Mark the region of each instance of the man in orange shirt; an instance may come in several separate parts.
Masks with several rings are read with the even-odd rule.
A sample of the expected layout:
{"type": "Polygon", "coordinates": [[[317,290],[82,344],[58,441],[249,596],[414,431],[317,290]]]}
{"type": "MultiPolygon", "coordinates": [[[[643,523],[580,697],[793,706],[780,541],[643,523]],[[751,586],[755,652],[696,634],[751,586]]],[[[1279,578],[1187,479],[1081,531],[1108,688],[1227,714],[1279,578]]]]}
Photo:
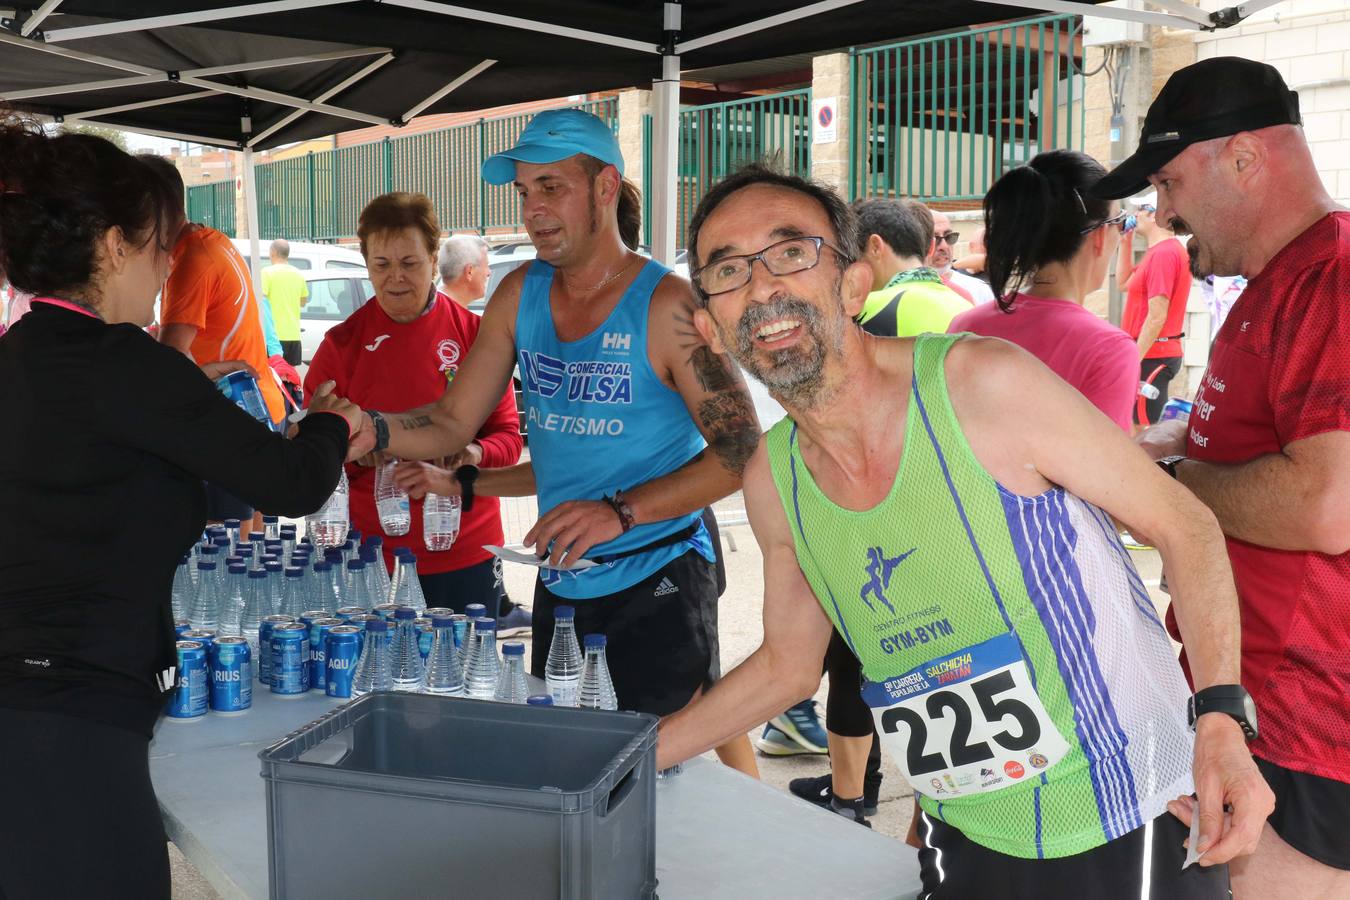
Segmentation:
{"type": "MultiPolygon", "coordinates": [[[[234,370],[250,370],[257,380],[273,422],[279,422],[285,417],[285,402],[269,364],[258,306],[247,264],[226,235],[214,229],[188,222],[183,212],[172,253],[170,273],[162,291],[159,340],[189,356],[213,381],[234,370]]],[[[208,484],[208,519],[215,521],[238,517],[246,525],[255,512],[248,505],[208,484]]],[[[183,181],[176,167],[166,159],[146,155],[141,158],[152,163],[179,196],[183,196],[183,181]]],[[[255,530],[262,530],[261,518],[254,522],[255,530]]]]}

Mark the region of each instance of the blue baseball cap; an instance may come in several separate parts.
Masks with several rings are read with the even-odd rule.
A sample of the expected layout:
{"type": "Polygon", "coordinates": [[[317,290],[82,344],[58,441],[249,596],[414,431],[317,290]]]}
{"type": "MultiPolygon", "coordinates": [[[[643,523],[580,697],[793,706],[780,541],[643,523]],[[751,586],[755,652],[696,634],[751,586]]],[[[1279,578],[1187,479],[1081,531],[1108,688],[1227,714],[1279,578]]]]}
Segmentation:
{"type": "Polygon", "coordinates": [[[527,125],[513,148],[486,158],[481,169],[483,179],[491,184],[509,184],[515,180],[515,162],[520,161],[537,164],[555,162],[579,154],[585,154],[615,166],[623,175],[623,159],[614,132],[598,116],[576,109],[557,109],[539,113],[527,125]]]}

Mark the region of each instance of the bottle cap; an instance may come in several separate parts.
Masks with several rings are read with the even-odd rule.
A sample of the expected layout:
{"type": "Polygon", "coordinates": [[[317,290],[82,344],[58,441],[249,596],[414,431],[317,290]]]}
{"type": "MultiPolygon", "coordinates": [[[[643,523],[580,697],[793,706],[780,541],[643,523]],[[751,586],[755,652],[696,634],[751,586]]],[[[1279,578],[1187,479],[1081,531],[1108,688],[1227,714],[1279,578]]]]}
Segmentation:
{"type": "Polygon", "coordinates": [[[453,627],[454,623],[454,619],[450,616],[442,616],[438,615],[432,617],[432,623],[434,628],[444,628],[453,627]]]}
{"type": "Polygon", "coordinates": [[[465,612],[470,618],[474,618],[486,615],[486,605],[479,603],[475,603],[473,604],[468,604],[465,608],[465,612]]]}
{"type": "Polygon", "coordinates": [[[473,620],[474,627],[479,633],[495,632],[497,625],[495,620],[485,617],[480,617],[473,620]]]}
{"type": "Polygon", "coordinates": [[[230,538],[226,534],[212,537],[212,542],[215,546],[224,547],[229,547],[232,543],[230,538]]]}
{"type": "Polygon", "coordinates": [[[329,548],[324,551],[323,556],[325,560],[336,560],[341,561],[344,557],[343,550],[339,548],[329,548]]]}
{"type": "Polygon", "coordinates": [[[555,620],[574,620],[575,610],[572,606],[561,605],[554,608],[553,612],[555,620]]]}
{"type": "Polygon", "coordinates": [[[266,573],[282,572],[283,568],[280,560],[273,558],[264,559],[263,568],[266,573]]]}
{"type": "Polygon", "coordinates": [[[382,536],[374,534],[364,537],[364,545],[372,547],[381,547],[384,542],[382,536]]]}
{"type": "Polygon", "coordinates": [[[354,545],[358,545],[361,543],[363,535],[359,529],[351,529],[348,534],[348,539],[347,543],[350,543],[354,545]]]}
{"type": "Polygon", "coordinates": [[[331,563],[326,560],[319,560],[315,562],[313,567],[315,572],[328,572],[332,568],[331,563]]]}
{"type": "Polygon", "coordinates": [[[279,522],[279,517],[274,515],[264,515],[263,520],[265,524],[271,524],[279,522]]]}
{"type": "Polygon", "coordinates": [[[268,577],[269,573],[265,570],[253,569],[254,570],[249,570],[247,574],[249,579],[264,579],[268,577]]]}
{"type": "Polygon", "coordinates": [[[239,555],[232,555],[227,557],[226,564],[231,567],[237,565],[241,566],[245,564],[245,558],[239,555]]]}
{"type": "Polygon", "coordinates": [[[286,567],[284,571],[285,576],[289,578],[301,578],[304,576],[304,572],[303,568],[296,566],[286,567]]]}
{"type": "Polygon", "coordinates": [[[367,544],[362,547],[359,552],[359,557],[363,563],[374,563],[377,559],[380,551],[375,547],[371,546],[367,544]]]}
{"type": "Polygon", "coordinates": [[[387,631],[387,623],[381,618],[374,618],[366,621],[366,628],[367,632],[374,632],[379,633],[387,631]]]}
{"type": "Polygon", "coordinates": [[[216,567],[215,562],[207,560],[202,560],[197,563],[197,567],[199,571],[214,571],[216,567]]]}
{"type": "Polygon", "coordinates": [[[296,525],[287,523],[280,526],[280,533],[283,537],[283,539],[288,536],[294,538],[297,532],[296,525]]]}
{"type": "Polygon", "coordinates": [[[410,607],[404,606],[399,606],[394,612],[394,617],[399,620],[410,619],[415,619],[417,615],[416,611],[410,607]]]}
{"type": "Polygon", "coordinates": [[[212,544],[207,544],[202,546],[200,552],[205,555],[219,554],[220,550],[219,546],[212,544]]]}
{"type": "Polygon", "coordinates": [[[533,695],[527,698],[526,705],[539,706],[554,706],[552,696],[545,694],[543,695],[533,695]]]}
{"type": "Polygon", "coordinates": [[[265,532],[261,531],[252,531],[248,533],[248,542],[263,542],[266,537],[265,532]]]}
{"type": "Polygon", "coordinates": [[[509,641],[502,644],[502,653],[507,656],[519,656],[523,657],[525,649],[524,643],[519,641],[509,641]]]}
{"type": "Polygon", "coordinates": [[[365,567],[365,562],[360,559],[352,559],[347,561],[346,565],[347,571],[363,571],[365,567]]]}
{"type": "Polygon", "coordinates": [[[241,525],[241,520],[236,518],[229,518],[224,521],[224,526],[228,529],[239,529],[241,525]]]}
{"type": "Polygon", "coordinates": [[[601,649],[606,646],[607,640],[605,635],[596,633],[598,634],[587,634],[584,638],[584,645],[586,649],[601,649]]]}
{"type": "Polygon", "coordinates": [[[251,544],[241,543],[234,548],[235,554],[236,556],[247,559],[252,558],[253,554],[253,548],[251,544]]]}
{"type": "Polygon", "coordinates": [[[247,569],[242,560],[235,562],[228,563],[228,572],[232,575],[243,575],[246,573],[247,569]]]}

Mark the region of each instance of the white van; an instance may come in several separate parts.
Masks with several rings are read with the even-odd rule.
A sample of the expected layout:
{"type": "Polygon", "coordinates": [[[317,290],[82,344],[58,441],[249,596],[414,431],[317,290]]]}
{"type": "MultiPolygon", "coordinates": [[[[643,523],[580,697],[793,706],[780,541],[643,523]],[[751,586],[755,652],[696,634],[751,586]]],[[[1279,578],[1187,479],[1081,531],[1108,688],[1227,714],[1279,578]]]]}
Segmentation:
{"type": "MultiPolygon", "coordinates": [[[[356,250],[336,245],[305,242],[289,242],[290,250],[289,264],[302,271],[366,269],[364,257],[356,250]]],[[[232,243],[252,268],[250,257],[250,240],[246,238],[233,238],[232,243]]],[[[259,249],[264,267],[271,263],[268,254],[271,243],[271,239],[259,241],[259,249]]]]}

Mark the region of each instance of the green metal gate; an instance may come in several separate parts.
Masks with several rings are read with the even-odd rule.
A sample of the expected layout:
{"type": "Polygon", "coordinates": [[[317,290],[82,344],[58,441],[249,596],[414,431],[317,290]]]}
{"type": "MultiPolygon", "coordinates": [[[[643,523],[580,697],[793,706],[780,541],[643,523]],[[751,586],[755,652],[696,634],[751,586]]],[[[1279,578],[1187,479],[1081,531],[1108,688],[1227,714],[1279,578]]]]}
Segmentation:
{"type": "Polygon", "coordinates": [[[188,187],[186,191],[186,207],[189,220],[210,226],[231,236],[235,234],[235,197],[233,179],[188,187]]]}

